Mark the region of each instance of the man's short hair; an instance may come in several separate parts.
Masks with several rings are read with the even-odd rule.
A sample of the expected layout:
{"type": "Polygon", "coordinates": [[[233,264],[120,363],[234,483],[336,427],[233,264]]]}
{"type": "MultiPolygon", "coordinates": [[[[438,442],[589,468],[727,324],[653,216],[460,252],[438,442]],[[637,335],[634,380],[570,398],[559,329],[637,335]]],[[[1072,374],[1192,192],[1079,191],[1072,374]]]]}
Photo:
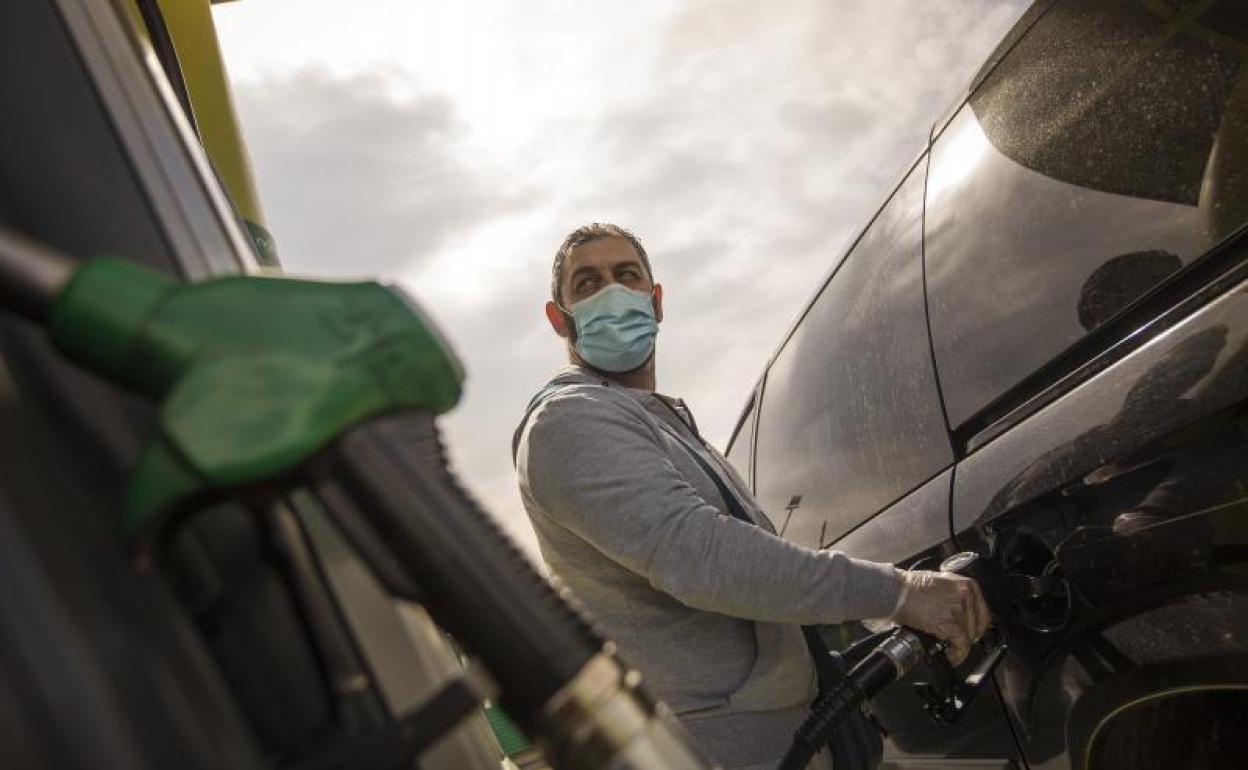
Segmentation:
{"type": "Polygon", "coordinates": [[[556,304],[562,305],[561,286],[562,272],[565,261],[575,248],[608,237],[618,237],[627,241],[637,253],[651,282],[654,281],[652,269],[645,249],[635,235],[626,229],[614,224],[594,222],[578,228],[567,236],[556,253],[552,267],[551,295],[556,304]]]}

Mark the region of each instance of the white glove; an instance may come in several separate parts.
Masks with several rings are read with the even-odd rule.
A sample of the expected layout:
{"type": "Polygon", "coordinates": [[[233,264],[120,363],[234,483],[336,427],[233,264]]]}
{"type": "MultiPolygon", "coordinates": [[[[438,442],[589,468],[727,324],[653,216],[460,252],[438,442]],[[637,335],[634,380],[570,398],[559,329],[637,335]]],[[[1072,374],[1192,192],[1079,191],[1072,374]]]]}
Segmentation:
{"type": "Polygon", "coordinates": [[[901,625],[922,630],[948,643],[947,656],[954,665],[961,663],[969,653],[971,647],[987,630],[992,618],[975,580],[957,574],[931,571],[901,572],[902,590],[898,602],[890,619],[901,625]]]}

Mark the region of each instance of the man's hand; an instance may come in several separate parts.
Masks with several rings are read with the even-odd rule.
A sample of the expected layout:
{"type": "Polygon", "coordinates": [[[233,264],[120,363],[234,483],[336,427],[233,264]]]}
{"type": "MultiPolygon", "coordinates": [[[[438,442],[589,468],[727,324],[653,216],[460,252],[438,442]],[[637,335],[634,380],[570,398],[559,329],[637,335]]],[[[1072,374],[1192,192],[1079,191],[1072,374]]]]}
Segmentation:
{"type": "Polygon", "coordinates": [[[991,619],[987,606],[975,581],[967,577],[949,573],[930,571],[902,572],[902,593],[896,610],[891,619],[899,624],[926,632],[948,643],[947,655],[954,665],[961,663],[969,653],[971,647],[986,631],[991,619]]]}

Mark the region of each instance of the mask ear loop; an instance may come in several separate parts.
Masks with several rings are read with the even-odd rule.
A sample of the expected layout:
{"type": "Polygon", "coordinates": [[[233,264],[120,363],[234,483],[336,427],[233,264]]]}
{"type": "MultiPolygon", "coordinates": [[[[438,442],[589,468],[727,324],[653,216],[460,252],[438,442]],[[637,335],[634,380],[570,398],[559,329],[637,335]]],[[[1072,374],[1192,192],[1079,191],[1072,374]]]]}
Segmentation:
{"type": "Polygon", "coordinates": [[[568,338],[571,344],[575,345],[578,339],[577,331],[574,318],[569,310],[562,305],[560,301],[553,302],[562,315],[569,334],[568,338]]]}

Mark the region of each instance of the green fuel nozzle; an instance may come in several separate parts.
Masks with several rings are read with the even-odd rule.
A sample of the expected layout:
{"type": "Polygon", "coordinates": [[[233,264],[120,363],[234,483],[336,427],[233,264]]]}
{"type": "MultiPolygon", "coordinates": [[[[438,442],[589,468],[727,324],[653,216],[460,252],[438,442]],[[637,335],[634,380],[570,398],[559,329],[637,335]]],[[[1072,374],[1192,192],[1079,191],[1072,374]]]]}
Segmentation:
{"type": "Polygon", "coordinates": [[[438,414],[452,408],[461,394],[462,368],[433,326],[402,295],[376,283],[333,283],[258,276],[227,276],[184,285],[124,259],[96,258],[80,264],[52,302],[46,314],[54,343],[73,360],[158,402],[159,434],[141,457],[124,504],[123,529],[131,536],[146,530],[176,502],[209,491],[241,487],[278,476],[297,467],[349,427],[376,415],[414,408],[438,414]]]}

